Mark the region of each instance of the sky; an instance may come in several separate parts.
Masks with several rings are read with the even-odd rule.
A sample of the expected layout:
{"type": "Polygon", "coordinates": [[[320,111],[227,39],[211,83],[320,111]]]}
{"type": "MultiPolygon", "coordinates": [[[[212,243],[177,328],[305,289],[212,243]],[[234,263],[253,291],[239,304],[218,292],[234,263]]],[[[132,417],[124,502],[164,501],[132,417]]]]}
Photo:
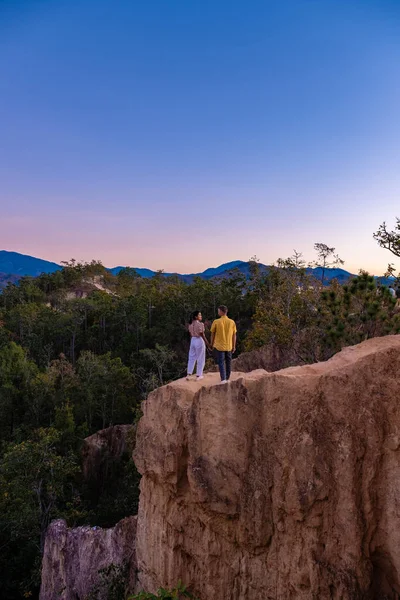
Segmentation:
{"type": "Polygon", "coordinates": [[[371,236],[382,221],[393,224],[398,211],[400,184],[400,1],[391,0],[0,0],[0,247],[54,261],[99,259],[107,266],[126,265],[193,273],[229,261],[257,256],[265,264],[300,250],[311,261],[315,241],[335,247],[350,272],[363,268],[380,275],[395,258],[378,246],[371,236]]]}

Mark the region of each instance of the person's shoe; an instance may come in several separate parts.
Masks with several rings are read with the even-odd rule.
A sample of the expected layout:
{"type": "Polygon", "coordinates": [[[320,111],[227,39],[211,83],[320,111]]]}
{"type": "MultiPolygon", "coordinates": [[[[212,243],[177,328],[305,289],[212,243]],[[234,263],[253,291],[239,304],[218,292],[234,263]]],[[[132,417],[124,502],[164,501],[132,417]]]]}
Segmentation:
{"type": "Polygon", "coordinates": [[[220,383],[221,385],[229,382],[227,381],[229,380],[222,380],[220,383]]]}
{"type": "Polygon", "coordinates": [[[186,378],[187,381],[190,381],[191,379],[191,375],[187,375],[186,378]]]}
{"type": "Polygon", "coordinates": [[[197,376],[196,379],[197,381],[205,379],[204,378],[204,377],[202,374],[201,376],[197,376]]]}

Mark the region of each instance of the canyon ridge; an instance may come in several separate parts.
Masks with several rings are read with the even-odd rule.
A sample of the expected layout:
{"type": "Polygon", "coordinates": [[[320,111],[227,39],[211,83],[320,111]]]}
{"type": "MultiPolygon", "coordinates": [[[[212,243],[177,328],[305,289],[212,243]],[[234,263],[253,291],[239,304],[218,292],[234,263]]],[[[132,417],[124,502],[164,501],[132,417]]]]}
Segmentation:
{"type": "Polygon", "coordinates": [[[67,529],[63,522],[52,523],[47,537],[43,562],[41,600],[83,599],[89,590],[83,589],[81,581],[95,582],[99,564],[128,562],[130,589],[156,591],[160,586],[172,587],[181,579],[199,600],[380,600],[400,598],[400,517],[397,505],[400,494],[400,414],[399,401],[400,335],[373,339],[345,349],[326,362],[269,373],[263,369],[235,374],[229,385],[218,385],[218,375],[210,372],[201,383],[178,380],[151,393],[143,405],[143,415],[138,425],[134,459],[142,477],[138,519],[120,523],[112,530],[67,529]],[[109,559],[99,562],[99,554],[109,559]]]}

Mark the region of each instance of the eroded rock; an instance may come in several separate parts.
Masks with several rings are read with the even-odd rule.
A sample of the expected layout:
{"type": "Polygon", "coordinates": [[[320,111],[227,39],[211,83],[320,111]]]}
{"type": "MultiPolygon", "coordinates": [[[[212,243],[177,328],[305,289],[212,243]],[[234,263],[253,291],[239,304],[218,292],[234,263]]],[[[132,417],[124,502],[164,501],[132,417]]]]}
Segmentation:
{"type": "Polygon", "coordinates": [[[115,425],[99,431],[89,437],[85,438],[82,450],[82,463],[83,475],[86,481],[91,483],[100,487],[103,481],[107,480],[109,470],[115,462],[120,460],[123,455],[129,451],[132,451],[134,445],[135,425],[115,425]]]}
{"type": "MultiPolygon", "coordinates": [[[[129,589],[133,590],[135,583],[136,562],[135,547],[136,525],[136,517],[129,517],[119,522],[114,528],[104,529],[97,527],[81,527],[70,529],[62,519],[52,522],[47,532],[42,567],[42,579],[40,595],[40,600],[84,600],[102,581],[101,570],[111,566],[119,567],[126,566],[125,572],[129,589]]],[[[98,599],[107,600],[107,587],[100,586],[98,599]]]]}
{"type": "Polygon", "coordinates": [[[179,381],[154,391],[144,404],[144,415],[139,424],[134,458],[142,475],[137,537],[139,586],[153,592],[160,586],[173,586],[180,579],[189,585],[201,600],[345,600],[389,598],[398,600],[400,592],[400,514],[397,508],[400,496],[400,454],[397,450],[400,433],[400,336],[372,339],[356,347],[347,348],[327,362],[270,373],[261,370],[237,375],[229,385],[217,385],[218,375],[210,372],[201,383],[179,381]]]}

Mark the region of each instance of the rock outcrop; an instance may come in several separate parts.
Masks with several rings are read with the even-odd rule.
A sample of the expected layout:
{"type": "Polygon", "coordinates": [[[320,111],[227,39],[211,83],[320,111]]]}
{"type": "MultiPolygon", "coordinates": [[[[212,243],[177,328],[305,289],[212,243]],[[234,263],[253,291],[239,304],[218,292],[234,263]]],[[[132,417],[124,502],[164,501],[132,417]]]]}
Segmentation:
{"type": "Polygon", "coordinates": [[[101,570],[111,566],[118,567],[125,567],[129,589],[133,590],[135,585],[136,569],[135,544],[136,528],[136,517],[129,517],[119,522],[114,528],[104,529],[97,527],[80,527],[73,529],[69,529],[63,520],[54,521],[50,526],[47,533],[42,568],[42,581],[40,595],[40,600],[85,600],[91,592],[98,587],[97,600],[107,600],[107,589],[101,585],[102,581],[101,570]]]}
{"type": "Polygon", "coordinates": [[[138,426],[135,460],[142,477],[136,544],[137,552],[139,587],[152,591],[161,585],[172,586],[180,579],[189,585],[201,600],[350,600],[400,598],[400,336],[371,339],[358,346],[347,348],[327,362],[270,373],[262,370],[235,375],[230,384],[217,385],[218,375],[210,372],[201,383],[181,380],[153,392],[144,404],[144,414],[138,426]]]}
{"type": "MultiPolygon", "coordinates": [[[[124,574],[128,573],[129,587],[133,591],[135,581],[136,563],[135,547],[136,527],[136,517],[130,517],[120,521],[115,527],[106,529],[88,526],[69,529],[63,520],[53,522],[47,531],[42,568],[41,600],[86,600],[89,593],[96,590],[95,599],[100,600],[107,600],[107,593],[102,587],[105,580],[113,577],[115,573],[99,573],[105,569],[124,566],[124,574]]],[[[82,464],[83,474],[87,487],[86,492],[87,500],[92,499],[95,505],[99,495],[110,482],[117,483],[122,460],[129,460],[134,447],[135,425],[115,425],[85,438],[82,450],[82,464]]]]}
{"type": "Polygon", "coordinates": [[[95,486],[101,486],[104,481],[107,480],[109,470],[112,469],[113,465],[121,459],[127,452],[132,451],[135,437],[135,425],[115,425],[99,431],[89,437],[85,438],[82,450],[82,461],[83,475],[86,481],[95,486]]]}

